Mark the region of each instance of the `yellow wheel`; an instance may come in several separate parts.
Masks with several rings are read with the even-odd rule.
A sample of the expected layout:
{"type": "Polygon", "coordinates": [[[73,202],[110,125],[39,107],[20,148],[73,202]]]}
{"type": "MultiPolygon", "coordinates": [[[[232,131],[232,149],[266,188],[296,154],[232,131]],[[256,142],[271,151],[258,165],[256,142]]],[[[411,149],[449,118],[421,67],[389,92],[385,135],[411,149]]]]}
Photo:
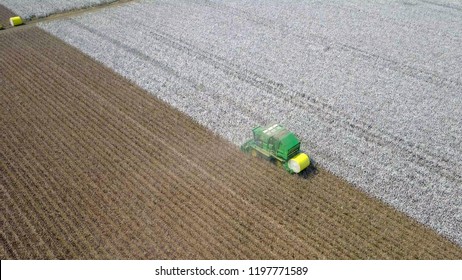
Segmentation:
{"type": "Polygon", "coordinates": [[[253,149],[251,152],[252,157],[257,157],[257,151],[253,149]]]}

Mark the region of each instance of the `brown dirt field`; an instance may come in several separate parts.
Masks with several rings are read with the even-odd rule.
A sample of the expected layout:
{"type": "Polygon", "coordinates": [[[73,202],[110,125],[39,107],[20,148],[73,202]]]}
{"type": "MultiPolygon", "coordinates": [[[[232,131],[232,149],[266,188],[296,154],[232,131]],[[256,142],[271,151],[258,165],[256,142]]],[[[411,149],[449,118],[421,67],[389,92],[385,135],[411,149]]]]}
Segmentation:
{"type": "Polygon", "coordinates": [[[280,259],[462,259],[461,248],[382,203],[367,196],[342,180],[323,170],[309,179],[292,176],[266,162],[249,158],[236,147],[213,134],[187,117],[76,50],[37,28],[33,27],[0,34],[0,39],[12,42],[0,49],[0,185],[1,190],[0,223],[0,258],[6,259],[280,259]]]}

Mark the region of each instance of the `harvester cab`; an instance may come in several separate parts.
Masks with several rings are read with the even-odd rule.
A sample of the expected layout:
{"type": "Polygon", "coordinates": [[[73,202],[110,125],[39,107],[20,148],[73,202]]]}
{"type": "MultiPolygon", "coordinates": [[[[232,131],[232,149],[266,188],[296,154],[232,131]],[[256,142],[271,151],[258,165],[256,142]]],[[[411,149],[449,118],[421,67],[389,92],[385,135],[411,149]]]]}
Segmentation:
{"type": "Polygon", "coordinates": [[[252,155],[252,156],[266,159],[276,163],[279,166],[281,166],[290,173],[299,173],[310,165],[310,160],[307,154],[300,152],[300,141],[293,133],[287,130],[282,126],[278,124],[275,124],[264,127],[258,126],[253,129],[253,138],[244,143],[241,147],[241,150],[252,155]]]}

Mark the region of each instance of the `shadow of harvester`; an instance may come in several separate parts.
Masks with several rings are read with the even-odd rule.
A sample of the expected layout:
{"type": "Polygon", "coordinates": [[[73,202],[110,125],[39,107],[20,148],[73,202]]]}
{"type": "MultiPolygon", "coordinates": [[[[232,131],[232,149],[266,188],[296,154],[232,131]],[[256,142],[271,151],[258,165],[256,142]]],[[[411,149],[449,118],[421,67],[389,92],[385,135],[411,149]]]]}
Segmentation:
{"type": "Polygon", "coordinates": [[[299,173],[298,172],[298,176],[299,176],[305,179],[308,179],[318,174],[318,168],[316,162],[314,162],[311,158],[311,162],[309,166],[305,169],[299,173]]]}

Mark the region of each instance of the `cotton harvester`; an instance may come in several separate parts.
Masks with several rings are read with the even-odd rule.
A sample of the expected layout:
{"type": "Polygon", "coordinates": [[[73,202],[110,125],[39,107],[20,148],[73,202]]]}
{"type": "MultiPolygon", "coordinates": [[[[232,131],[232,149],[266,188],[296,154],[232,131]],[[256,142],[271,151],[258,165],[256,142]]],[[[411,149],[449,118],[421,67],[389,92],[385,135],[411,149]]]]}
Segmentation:
{"type": "Polygon", "coordinates": [[[253,129],[253,138],[242,145],[241,150],[255,157],[260,157],[274,162],[279,166],[281,166],[290,173],[299,173],[310,165],[310,160],[307,154],[300,152],[300,140],[293,134],[277,123],[266,127],[259,126],[253,129]]]}

